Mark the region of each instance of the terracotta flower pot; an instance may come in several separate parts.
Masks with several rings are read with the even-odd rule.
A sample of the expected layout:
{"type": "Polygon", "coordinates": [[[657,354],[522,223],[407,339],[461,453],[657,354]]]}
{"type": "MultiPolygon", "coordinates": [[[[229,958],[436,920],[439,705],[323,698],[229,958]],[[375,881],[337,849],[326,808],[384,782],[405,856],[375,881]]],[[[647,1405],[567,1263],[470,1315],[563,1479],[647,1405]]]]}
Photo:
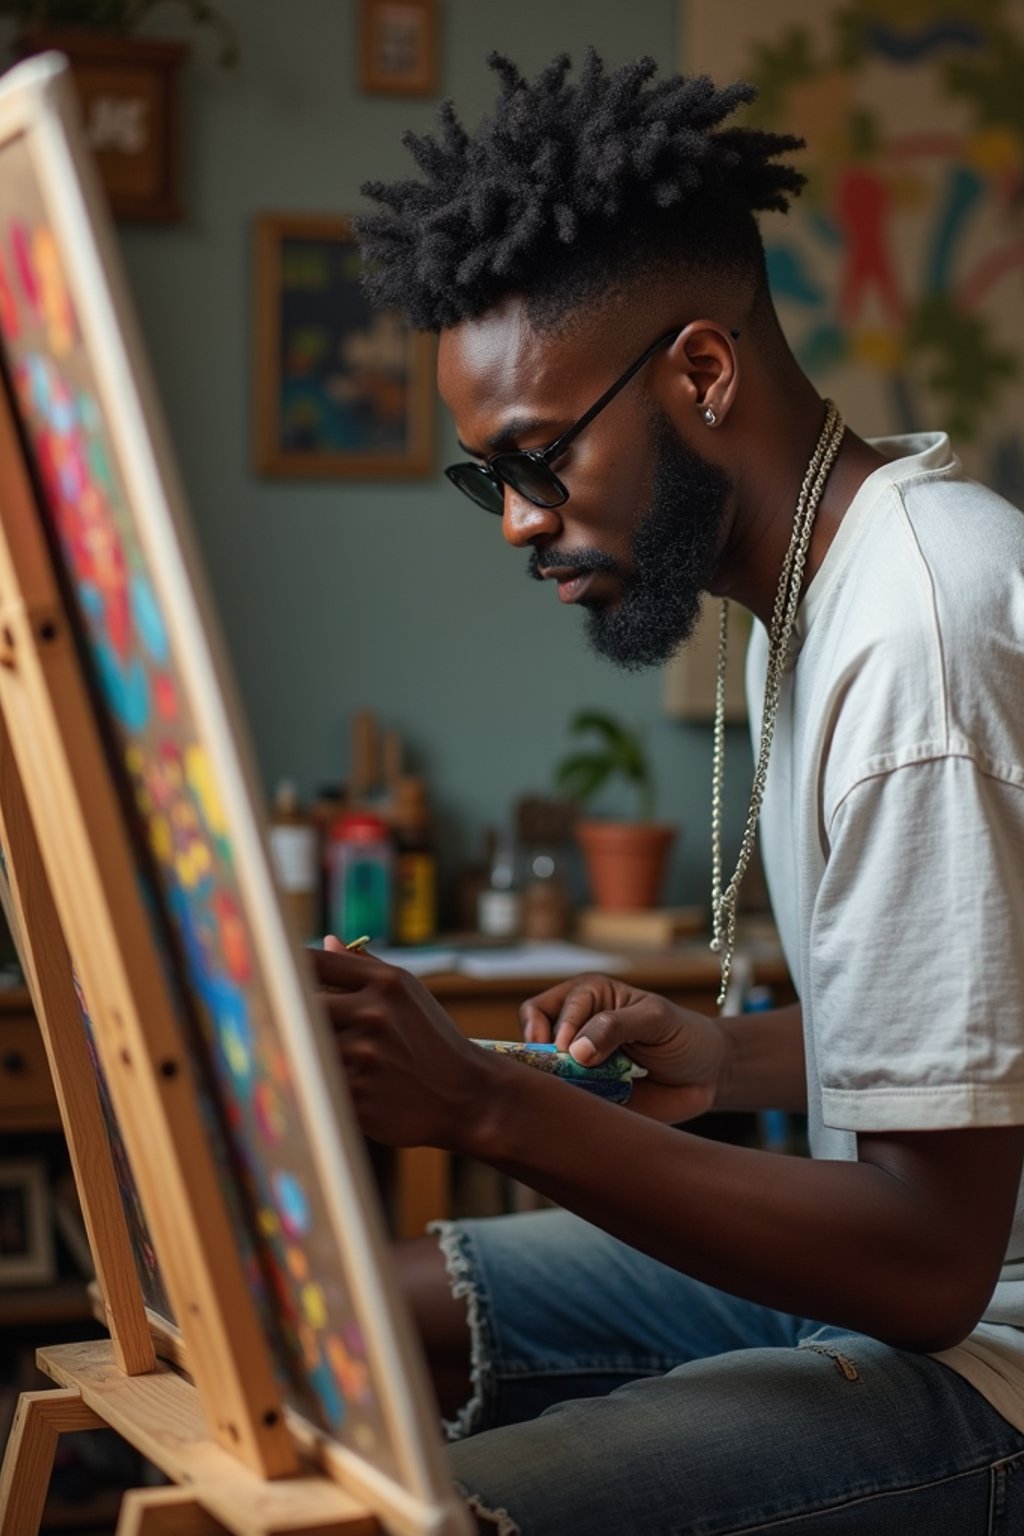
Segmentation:
{"type": "Polygon", "coordinates": [[[575,823],[575,834],[583,852],[592,898],[595,905],[604,909],[643,909],[658,905],[663,889],[669,853],[677,833],[676,826],[647,822],[619,822],[596,820],[580,820],[575,823]]]}

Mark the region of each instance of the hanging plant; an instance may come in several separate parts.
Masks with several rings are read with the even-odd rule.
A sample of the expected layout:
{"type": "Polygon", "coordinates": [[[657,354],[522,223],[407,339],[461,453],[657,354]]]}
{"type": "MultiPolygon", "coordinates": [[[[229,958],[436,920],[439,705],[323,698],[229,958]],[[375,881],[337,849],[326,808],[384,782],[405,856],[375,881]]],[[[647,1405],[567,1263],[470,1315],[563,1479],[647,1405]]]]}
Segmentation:
{"type": "Polygon", "coordinates": [[[193,22],[214,32],[221,43],[217,63],[228,68],[238,61],[238,48],[235,33],[227,21],[208,0],[0,0],[0,15],[14,16],[22,27],[89,30],[123,37],[135,32],[143,18],[158,5],[172,3],[184,8],[193,22]]]}

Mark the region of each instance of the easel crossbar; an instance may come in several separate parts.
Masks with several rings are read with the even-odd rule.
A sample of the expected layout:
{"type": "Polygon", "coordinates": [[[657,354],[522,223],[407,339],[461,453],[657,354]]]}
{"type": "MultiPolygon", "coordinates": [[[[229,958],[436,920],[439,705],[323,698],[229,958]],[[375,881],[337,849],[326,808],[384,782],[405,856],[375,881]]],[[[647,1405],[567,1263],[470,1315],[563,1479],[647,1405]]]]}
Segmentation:
{"type": "Polygon", "coordinates": [[[37,1353],[38,1368],[60,1386],[77,1389],[84,1404],[177,1485],[185,1486],[196,1503],[235,1536],[380,1536],[380,1528],[373,1514],[342,1489],[314,1471],[272,1481],[263,1479],[221,1448],[210,1436],[196,1389],[165,1364],[141,1376],[128,1376],[118,1368],[109,1340],[41,1348],[37,1353]]]}

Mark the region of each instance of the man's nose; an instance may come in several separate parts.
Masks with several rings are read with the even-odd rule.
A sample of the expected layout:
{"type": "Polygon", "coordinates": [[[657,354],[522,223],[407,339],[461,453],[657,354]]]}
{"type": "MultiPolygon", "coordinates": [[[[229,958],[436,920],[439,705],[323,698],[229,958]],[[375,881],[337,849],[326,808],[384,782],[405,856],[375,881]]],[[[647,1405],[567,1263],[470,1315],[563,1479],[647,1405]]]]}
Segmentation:
{"type": "Polygon", "coordinates": [[[513,547],[526,547],[539,537],[549,538],[560,530],[561,524],[559,509],[538,507],[509,487],[505,485],[502,525],[503,538],[513,547]]]}

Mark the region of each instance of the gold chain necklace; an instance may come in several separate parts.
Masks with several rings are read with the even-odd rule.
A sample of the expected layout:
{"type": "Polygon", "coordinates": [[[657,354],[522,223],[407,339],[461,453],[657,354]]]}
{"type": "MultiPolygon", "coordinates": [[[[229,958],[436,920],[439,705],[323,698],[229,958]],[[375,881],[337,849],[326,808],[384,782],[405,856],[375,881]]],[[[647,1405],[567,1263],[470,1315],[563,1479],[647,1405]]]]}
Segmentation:
{"type": "Polygon", "coordinates": [[[781,681],[799,605],[805,562],[816,512],[846,427],[834,403],[827,399],[825,423],[804,476],[795,511],[792,536],[783,561],[771,621],[759,747],[746,822],[734,872],[724,892],[722,888],[721,829],[725,747],[725,675],[727,651],[728,599],[721,600],[716,677],[713,746],[712,812],[712,930],[711,949],[721,956],[721,980],[718,1005],[724,1004],[734,957],[738,892],[753,850],[781,691],[781,681]]]}

